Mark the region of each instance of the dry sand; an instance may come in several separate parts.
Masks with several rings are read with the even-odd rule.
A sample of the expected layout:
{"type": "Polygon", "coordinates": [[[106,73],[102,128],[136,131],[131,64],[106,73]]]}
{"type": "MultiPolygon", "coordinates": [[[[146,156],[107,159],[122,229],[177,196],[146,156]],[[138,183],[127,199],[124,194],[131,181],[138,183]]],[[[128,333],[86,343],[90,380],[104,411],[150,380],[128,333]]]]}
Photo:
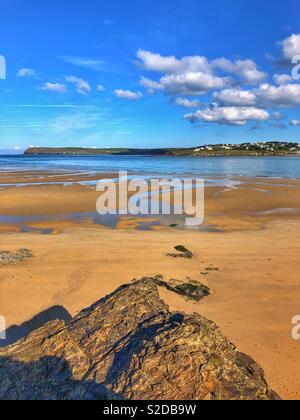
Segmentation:
{"type": "Polygon", "coordinates": [[[94,211],[97,193],[91,189],[77,185],[66,187],[57,185],[31,186],[19,188],[11,187],[0,191],[0,215],[50,215],[46,220],[27,223],[33,228],[53,228],[54,234],[20,233],[17,223],[0,224],[0,250],[17,250],[24,247],[33,251],[34,257],[17,265],[0,267],[0,311],[7,319],[8,327],[21,324],[42,311],[57,305],[62,306],[73,315],[121,285],[135,278],[160,274],[179,279],[189,277],[207,284],[212,290],[212,295],[198,304],[187,302],[180,297],[164,290],[160,291],[173,310],[182,310],[201,313],[217,323],[226,335],[242,351],[252,356],[264,368],[269,385],[285,399],[300,399],[300,364],[298,360],[300,349],[300,343],[291,339],[291,318],[300,312],[300,211],[300,183],[259,180],[245,180],[245,184],[234,190],[221,187],[209,187],[206,192],[206,221],[224,232],[197,232],[155,227],[153,231],[135,231],[138,220],[120,220],[117,230],[95,224],[91,220],[77,221],[57,219],[58,214],[94,211]],[[183,244],[194,252],[193,260],[176,259],[165,256],[175,245],[183,244]],[[218,267],[220,271],[213,271],[206,275],[209,264],[218,267]]]}

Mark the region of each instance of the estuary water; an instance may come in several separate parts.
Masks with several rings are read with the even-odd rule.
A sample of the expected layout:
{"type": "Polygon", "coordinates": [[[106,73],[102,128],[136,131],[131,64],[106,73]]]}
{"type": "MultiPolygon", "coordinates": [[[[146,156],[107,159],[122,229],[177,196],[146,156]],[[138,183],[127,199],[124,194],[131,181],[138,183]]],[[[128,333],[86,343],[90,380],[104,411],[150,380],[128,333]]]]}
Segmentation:
{"type": "Polygon", "coordinates": [[[194,176],[213,177],[217,176],[224,177],[264,177],[288,179],[300,179],[300,156],[284,157],[181,157],[137,156],[34,156],[13,155],[7,156],[0,155],[0,172],[37,171],[47,171],[73,173],[93,173],[98,172],[109,173],[122,171],[126,171],[130,174],[184,176],[194,176]]]}

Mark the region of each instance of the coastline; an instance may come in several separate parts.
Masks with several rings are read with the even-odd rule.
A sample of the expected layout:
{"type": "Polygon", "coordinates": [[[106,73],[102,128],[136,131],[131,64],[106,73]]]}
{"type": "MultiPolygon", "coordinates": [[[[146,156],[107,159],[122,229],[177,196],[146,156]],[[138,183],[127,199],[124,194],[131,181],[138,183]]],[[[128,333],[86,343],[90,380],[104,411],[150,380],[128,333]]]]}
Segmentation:
{"type": "Polygon", "coordinates": [[[150,149],[134,148],[108,148],[104,149],[75,147],[30,147],[24,151],[24,155],[35,156],[105,156],[103,155],[120,156],[174,156],[181,157],[186,156],[209,157],[214,157],[218,156],[222,157],[241,156],[245,157],[252,156],[282,156],[290,154],[296,156],[300,156],[300,144],[295,142],[277,141],[266,141],[264,142],[252,142],[236,144],[209,144],[202,146],[197,146],[186,148],[154,148],[150,149]]]}

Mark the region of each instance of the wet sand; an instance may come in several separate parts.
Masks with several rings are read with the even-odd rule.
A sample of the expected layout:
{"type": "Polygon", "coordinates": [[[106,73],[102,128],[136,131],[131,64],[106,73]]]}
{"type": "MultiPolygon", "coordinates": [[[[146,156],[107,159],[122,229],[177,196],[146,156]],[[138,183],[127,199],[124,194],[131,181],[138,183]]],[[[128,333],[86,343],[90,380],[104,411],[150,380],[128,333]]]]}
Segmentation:
{"type": "Polygon", "coordinates": [[[60,306],[73,315],[121,285],[135,278],[160,274],[170,278],[182,279],[189,277],[208,285],[212,290],[212,295],[197,304],[189,302],[174,294],[161,289],[161,294],[173,309],[201,313],[217,323],[229,339],[242,351],[253,357],[264,368],[269,385],[285,399],[300,399],[300,365],[298,361],[300,343],[291,339],[291,318],[300,312],[300,260],[298,255],[300,248],[300,181],[257,180],[248,179],[235,189],[214,186],[206,188],[206,223],[218,231],[188,231],[161,226],[152,219],[153,226],[148,231],[135,229],[143,221],[138,218],[121,218],[114,229],[96,223],[91,219],[73,220],[68,214],[95,211],[95,203],[99,193],[84,185],[32,185],[20,188],[10,187],[0,191],[0,216],[21,216],[44,215],[44,220],[32,220],[25,225],[38,230],[20,233],[20,223],[0,223],[1,250],[16,251],[21,248],[31,249],[35,257],[17,265],[0,267],[0,311],[7,319],[8,327],[21,325],[49,308],[60,306]],[[193,260],[174,259],[166,256],[175,245],[183,244],[194,252],[193,260]],[[210,265],[217,267],[220,271],[207,271],[210,265]],[[42,234],[41,229],[51,229],[51,233],[42,234]]]}

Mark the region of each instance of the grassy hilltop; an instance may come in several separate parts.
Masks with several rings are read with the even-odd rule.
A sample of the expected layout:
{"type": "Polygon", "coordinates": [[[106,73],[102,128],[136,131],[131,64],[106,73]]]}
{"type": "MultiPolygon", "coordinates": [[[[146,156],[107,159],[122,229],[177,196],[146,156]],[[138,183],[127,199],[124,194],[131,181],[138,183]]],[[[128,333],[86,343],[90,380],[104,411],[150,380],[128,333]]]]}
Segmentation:
{"type": "Polygon", "coordinates": [[[46,155],[59,155],[72,156],[95,155],[122,155],[165,156],[263,156],[300,155],[300,146],[298,143],[284,142],[260,142],[258,143],[227,144],[207,145],[191,148],[172,148],[150,149],[108,148],[102,149],[70,147],[62,148],[40,147],[35,147],[29,148],[25,151],[25,155],[37,156],[46,155]]]}

